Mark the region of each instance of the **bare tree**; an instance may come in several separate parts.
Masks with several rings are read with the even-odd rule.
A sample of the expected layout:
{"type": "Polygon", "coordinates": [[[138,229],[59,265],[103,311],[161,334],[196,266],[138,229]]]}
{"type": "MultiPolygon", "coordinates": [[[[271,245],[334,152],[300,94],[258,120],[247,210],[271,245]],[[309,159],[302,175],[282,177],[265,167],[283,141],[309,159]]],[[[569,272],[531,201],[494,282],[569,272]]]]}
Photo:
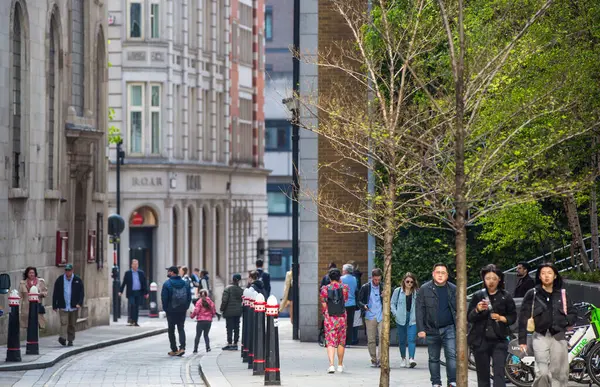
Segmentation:
{"type": "Polygon", "coordinates": [[[541,1],[526,9],[527,15],[511,21],[509,34],[466,36],[463,1],[425,0],[380,0],[375,2],[373,14],[366,13],[365,0],[330,0],[329,4],[343,19],[353,38],[321,45],[317,57],[305,56],[304,60],[316,64],[322,72],[341,74],[340,81],[319,92],[318,98],[310,95],[298,96],[305,111],[319,118],[319,126],[299,123],[306,129],[316,133],[333,148],[338,156],[336,161],[319,163],[319,192],[304,191],[317,205],[319,217],[336,232],[367,232],[378,238],[384,261],[383,330],[381,337],[381,367],[380,386],[389,386],[389,341],[392,250],[395,236],[402,227],[409,225],[450,229],[455,233],[457,294],[457,386],[467,386],[467,293],[467,226],[491,211],[545,197],[570,192],[573,186],[564,176],[542,172],[551,149],[585,132],[588,128],[575,128],[569,131],[555,130],[543,124],[548,120],[567,114],[572,101],[562,82],[549,83],[544,92],[529,96],[516,105],[506,104],[504,97],[520,87],[532,87],[525,79],[509,84],[501,79],[515,71],[514,51],[523,59],[536,53],[518,44],[552,4],[552,0],[541,1]],[[353,201],[343,201],[321,189],[332,184],[353,201]],[[366,169],[373,174],[377,188],[374,195],[368,194],[366,169]]]}

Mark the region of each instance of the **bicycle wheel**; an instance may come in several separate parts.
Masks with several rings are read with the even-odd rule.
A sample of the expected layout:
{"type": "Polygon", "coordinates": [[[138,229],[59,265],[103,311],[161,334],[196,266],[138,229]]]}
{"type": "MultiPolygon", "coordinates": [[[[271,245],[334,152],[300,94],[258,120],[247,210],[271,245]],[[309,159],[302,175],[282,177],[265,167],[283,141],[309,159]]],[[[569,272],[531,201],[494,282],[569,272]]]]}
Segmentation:
{"type": "Polygon", "coordinates": [[[586,365],[588,374],[592,382],[596,385],[600,385],[600,343],[596,343],[592,349],[587,353],[586,358],[586,365]]]}
{"type": "Polygon", "coordinates": [[[511,383],[519,387],[531,387],[535,378],[535,374],[533,368],[526,365],[522,363],[520,358],[511,354],[508,354],[505,364],[505,375],[511,383]]]}

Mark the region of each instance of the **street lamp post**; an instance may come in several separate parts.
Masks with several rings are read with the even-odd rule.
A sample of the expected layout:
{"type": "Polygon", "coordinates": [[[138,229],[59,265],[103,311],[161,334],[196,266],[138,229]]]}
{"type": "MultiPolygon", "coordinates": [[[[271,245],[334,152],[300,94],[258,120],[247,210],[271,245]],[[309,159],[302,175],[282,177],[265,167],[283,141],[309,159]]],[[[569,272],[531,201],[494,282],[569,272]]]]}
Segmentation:
{"type": "MultiPolygon", "coordinates": [[[[120,288],[120,276],[119,272],[121,255],[120,252],[120,240],[119,236],[122,230],[117,235],[111,234],[112,241],[115,252],[114,263],[112,271],[113,281],[113,321],[116,322],[121,316],[121,307],[118,295],[120,288]]],[[[121,138],[117,144],[116,167],[116,215],[120,215],[121,191],[120,182],[121,184],[120,169],[124,159],[125,154],[122,148],[123,142],[121,138]]]]}
{"type": "Polygon", "coordinates": [[[118,262],[117,257],[118,246],[120,242],[119,238],[124,228],[124,219],[118,214],[111,214],[108,218],[108,233],[110,237],[110,241],[113,245],[113,266],[112,270],[113,286],[113,322],[117,322],[119,317],[118,312],[120,305],[120,298],[118,294],[120,290],[120,279],[118,262]]]}

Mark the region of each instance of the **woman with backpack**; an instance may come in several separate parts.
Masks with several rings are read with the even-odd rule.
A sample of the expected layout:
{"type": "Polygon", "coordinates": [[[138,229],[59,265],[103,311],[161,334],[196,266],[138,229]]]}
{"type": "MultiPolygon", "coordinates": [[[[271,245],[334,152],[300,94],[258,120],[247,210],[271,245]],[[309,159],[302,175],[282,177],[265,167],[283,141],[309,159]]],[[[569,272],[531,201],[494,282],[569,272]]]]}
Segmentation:
{"type": "Polygon", "coordinates": [[[415,360],[417,330],[416,321],[416,302],[419,285],[417,279],[411,272],[407,272],[402,279],[401,285],[394,290],[391,301],[391,312],[395,319],[397,327],[399,347],[400,354],[402,359],[401,363],[401,367],[407,367],[414,368],[417,364],[415,360]],[[406,361],[406,350],[408,342],[409,362],[406,361]]]}
{"type": "Polygon", "coordinates": [[[346,316],[345,303],[348,299],[349,287],[341,282],[341,274],[340,270],[336,268],[331,268],[328,273],[330,283],[322,287],[320,294],[321,301],[324,320],[325,344],[329,360],[329,364],[328,373],[334,373],[336,370],[334,366],[334,360],[337,347],[338,363],[337,372],[343,372],[343,363],[346,341],[346,316]]]}
{"type": "Polygon", "coordinates": [[[208,295],[208,291],[206,289],[202,289],[199,293],[200,297],[196,303],[194,310],[191,314],[192,319],[196,318],[197,323],[196,328],[196,334],[193,353],[197,353],[200,338],[203,333],[206,347],[206,352],[210,352],[211,350],[210,346],[209,333],[211,326],[212,320],[216,314],[215,305],[208,295]]]}

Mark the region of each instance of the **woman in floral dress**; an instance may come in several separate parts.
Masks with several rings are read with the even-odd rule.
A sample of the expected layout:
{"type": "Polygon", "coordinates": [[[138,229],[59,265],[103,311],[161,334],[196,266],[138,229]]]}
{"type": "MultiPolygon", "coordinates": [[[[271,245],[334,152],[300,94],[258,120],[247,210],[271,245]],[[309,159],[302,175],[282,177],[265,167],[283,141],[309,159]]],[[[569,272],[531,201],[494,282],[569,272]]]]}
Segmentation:
{"type": "Polygon", "coordinates": [[[325,343],[329,360],[329,364],[328,373],[335,373],[334,361],[336,350],[338,355],[338,363],[337,372],[343,372],[343,361],[345,349],[346,337],[346,314],[344,305],[348,298],[349,287],[341,282],[341,274],[340,270],[336,268],[332,268],[329,272],[330,284],[322,286],[320,294],[321,301],[324,319],[325,343]],[[329,308],[331,305],[332,313],[335,306],[337,311],[334,316],[329,314],[329,308]],[[334,297],[339,294],[341,288],[343,300],[337,299],[334,297]],[[337,306],[341,301],[341,309],[337,306]]]}

